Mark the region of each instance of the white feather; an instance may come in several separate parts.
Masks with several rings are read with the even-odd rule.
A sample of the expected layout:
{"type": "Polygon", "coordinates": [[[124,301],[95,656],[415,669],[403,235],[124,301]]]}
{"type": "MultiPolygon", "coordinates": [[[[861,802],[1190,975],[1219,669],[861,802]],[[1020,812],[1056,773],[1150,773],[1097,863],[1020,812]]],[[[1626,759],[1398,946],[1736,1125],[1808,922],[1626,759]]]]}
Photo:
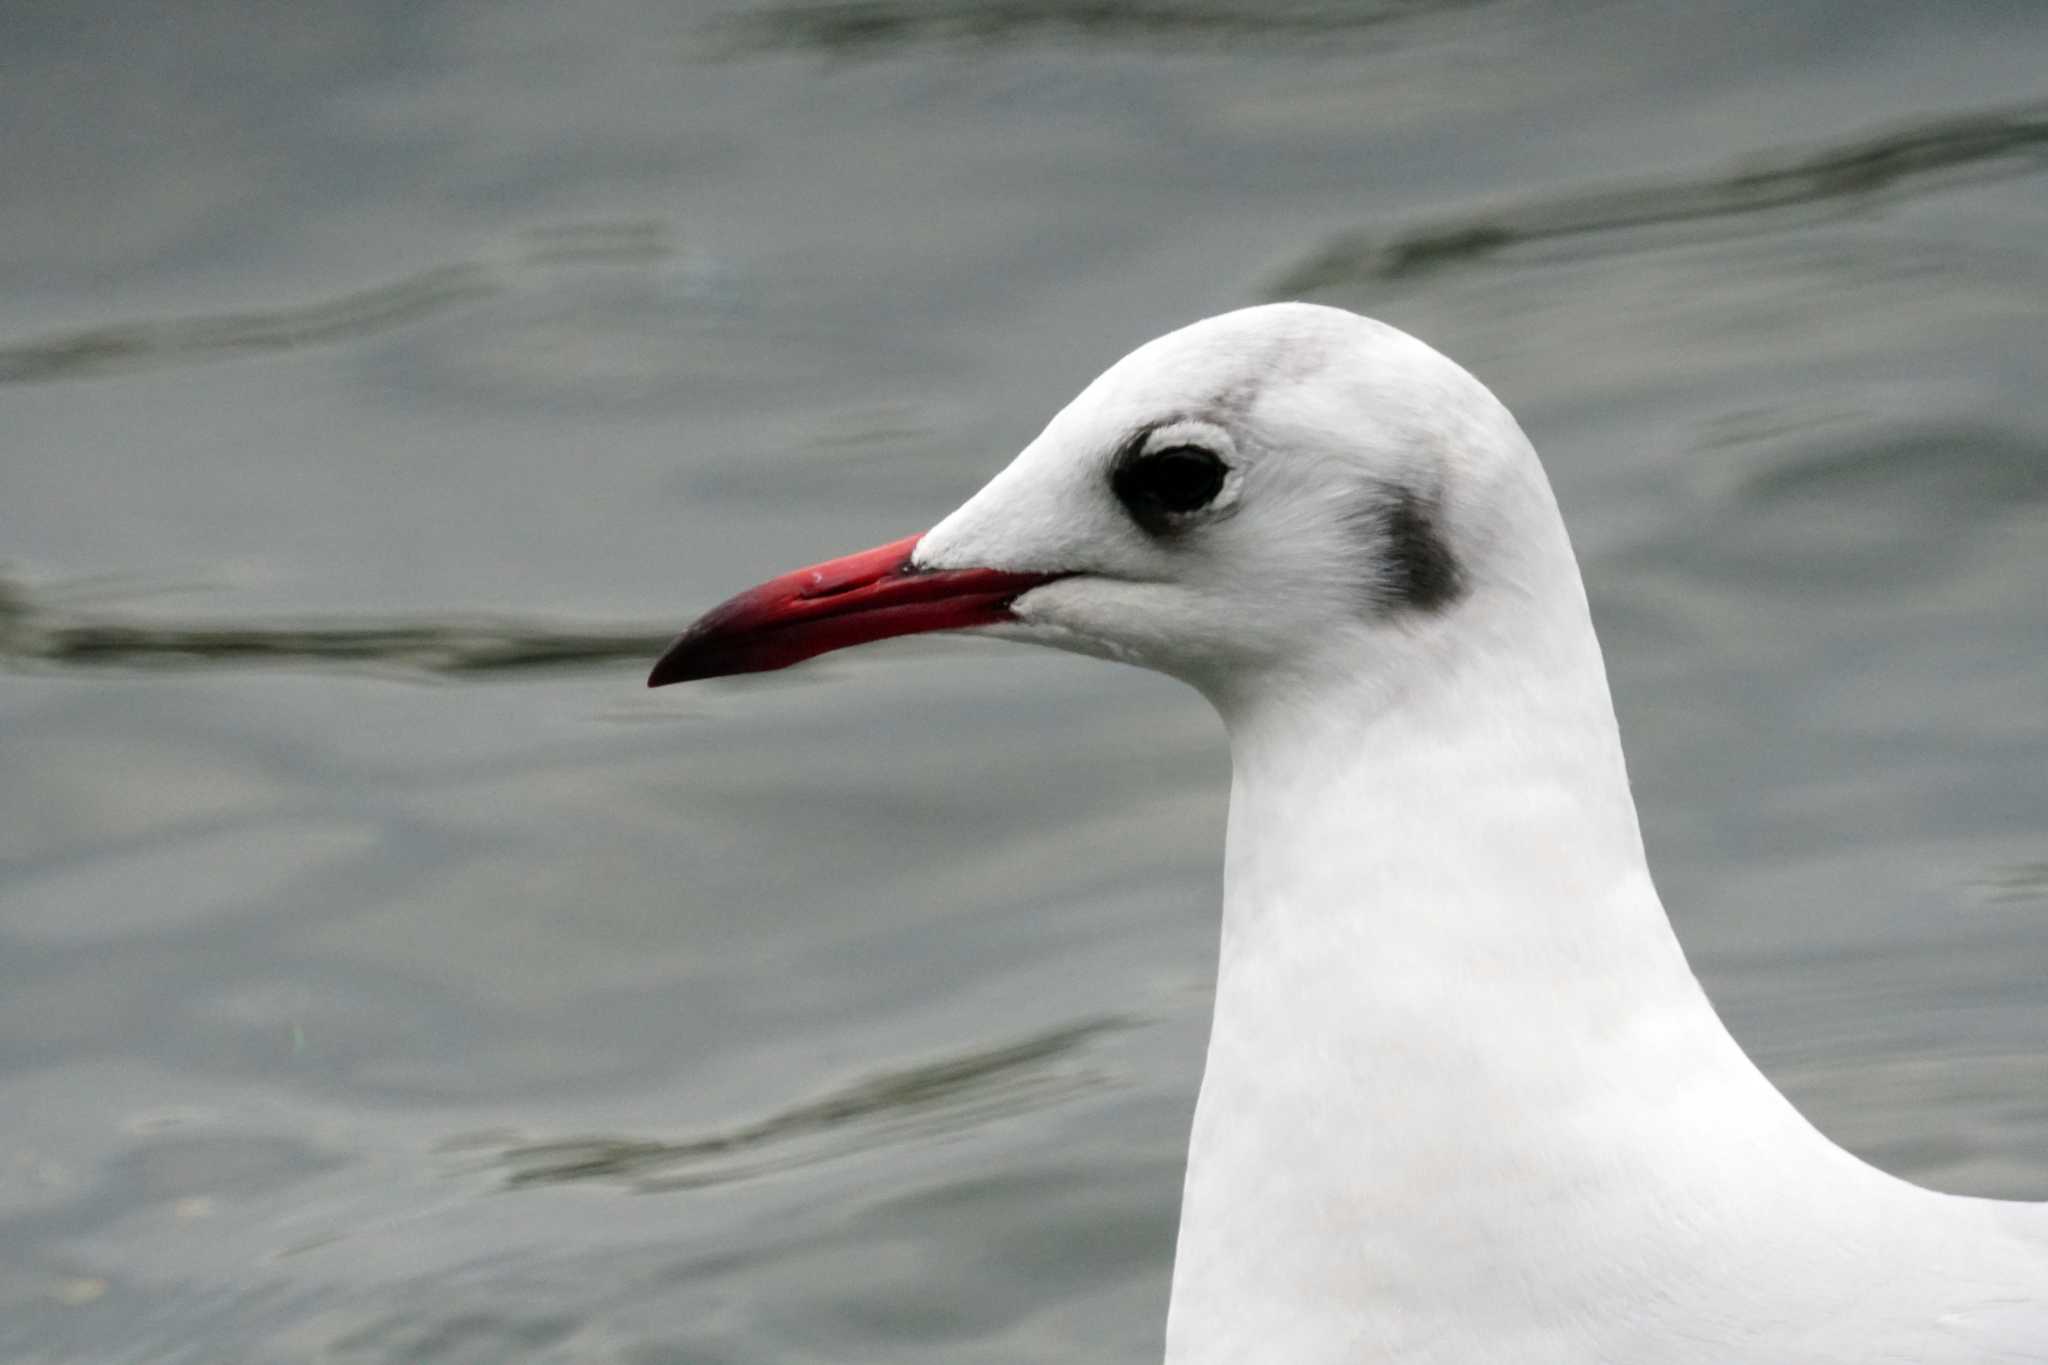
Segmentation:
{"type": "Polygon", "coordinates": [[[1692,977],[1648,874],[1601,658],[1572,550],[1537,457],[1506,410],[1472,376],[1411,337],[1337,310],[1283,304],[1214,318],[1142,347],[1091,384],[991,485],[924,538],[917,557],[928,566],[1064,570],[1074,575],[1021,597],[1007,634],[1150,666],[1186,679],[1212,699],[1229,729],[1234,769],[1215,1021],[1190,1151],[1167,1341],[1168,1365],[1349,1365],[1378,1360],[1473,1365],[2048,1361],[2048,1211],[1925,1192],[1860,1163],[1815,1131],[1743,1056],[1692,977]],[[1108,465],[1132,432],[1163,421],[1202,423],[1232,467],[1234,505],[1172,537],[1147,535],[1110,495],[1108,465]],[[1424,499],[1459,565],[1461,595],[1438,610],[1386,608],[1385,552],[1357,510],[1393,489],[1424,499]]]}

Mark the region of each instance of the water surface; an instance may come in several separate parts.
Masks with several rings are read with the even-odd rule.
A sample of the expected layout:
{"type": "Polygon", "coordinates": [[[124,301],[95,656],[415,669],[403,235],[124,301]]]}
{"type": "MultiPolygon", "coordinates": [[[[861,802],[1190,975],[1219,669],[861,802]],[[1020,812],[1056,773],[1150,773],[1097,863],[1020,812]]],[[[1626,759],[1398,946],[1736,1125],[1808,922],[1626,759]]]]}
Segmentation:
{"type": "Polygon", "coordinates": [[[1744,1043],[1826,1131],[1893,1171],[1952,1190],[2048,1197],[2048,325],[2048,27],[2028,3],[1625,4],[1619,0],[1377,0],[1362,5],[920,0],[684,7],[18,6],[0,20],[0,409],[0,1356],[12,1361],[1144,1362],[1158,1355],[1183,1148],[1208,1013],[1226,766],[1216,723],[1173,683],[1080,660],[963,641],[884,646],[771,679],[644,693],[648,657],[694,611],[769,572],[928,526],[998,468],[1083,381],[1130,346],[1195,316],[1271,297],[1309,296],[1382,315],[1468,362],[1513,406],[1545,455],[1587,569],[1658,878],[1698,969],[1744,1043]]]}

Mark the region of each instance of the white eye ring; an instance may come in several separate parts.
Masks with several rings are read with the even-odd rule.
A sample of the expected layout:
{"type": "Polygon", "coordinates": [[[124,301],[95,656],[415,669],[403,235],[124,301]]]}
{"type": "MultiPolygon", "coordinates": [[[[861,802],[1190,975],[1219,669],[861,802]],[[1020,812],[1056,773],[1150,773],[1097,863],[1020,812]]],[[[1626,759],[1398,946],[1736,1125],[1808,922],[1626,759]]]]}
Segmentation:
{"type": "Polygon", "coordinates": [[[1212,517],[1235,502],[1241,483],[1230,434],[1213,423],[1183,419],[1164,423],[1144,431],[1126,443],[1113,462],[1110,473],[1111,490],[1132,520],[1150,536],[1165,536],[1212,517]]]}
{"type": "Polygon", "coordinates": [[[1216,422],[1195,418],[1168,421],[1150,429],[1136,448],[1126,453],[1134,461],[1157,456],[1178,448],[1192,448],[1210,455],[1221,464],[1224,474],[1221,486],[1206,502],[1185,511],[1167,513],[1173,520],[1206,518],[1235,504],[1241,490],[1243,462],[1230,431],[1216,422]]]}

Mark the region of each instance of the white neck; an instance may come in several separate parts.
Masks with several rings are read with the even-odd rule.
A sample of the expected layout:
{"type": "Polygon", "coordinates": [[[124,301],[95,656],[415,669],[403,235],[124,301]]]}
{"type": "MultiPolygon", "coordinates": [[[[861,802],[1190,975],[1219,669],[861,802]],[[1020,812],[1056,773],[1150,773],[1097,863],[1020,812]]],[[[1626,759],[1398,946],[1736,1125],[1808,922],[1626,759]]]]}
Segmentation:
{"type": "Polygon", "coordinates": [[[1780,1183],[1755,1176],[1766,1163],[1808,1182],[1862,1169],[1809,1128],[1737,1048],[1693,979],[1648,875],[1600,657],[1566,547],[1568,581],[1513,600],[1467,602],[1456,632],[1404,636],[1406,655],[1222,700],[1234,761],[1217,1000],[1208,1064],[1193,1134],[1169,1328],[1168,1362],[1353,1359],[1540,1360],[1559,1323],[1612,1314],[1615,1293],[1661,1294],[1660,1257],[1687,1274],[1678,1249],[1634,1243],[1641,1231],[1689,1218],[1698,1234],[1745,1216],[1780,1183]]]}

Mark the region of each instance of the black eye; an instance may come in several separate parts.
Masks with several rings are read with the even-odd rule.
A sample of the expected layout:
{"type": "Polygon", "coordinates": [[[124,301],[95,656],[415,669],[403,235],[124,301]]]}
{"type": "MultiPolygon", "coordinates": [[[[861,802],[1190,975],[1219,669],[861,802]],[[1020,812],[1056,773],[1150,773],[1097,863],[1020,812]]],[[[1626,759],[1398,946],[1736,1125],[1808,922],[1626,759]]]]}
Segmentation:
{"type": "Polygon", "coordinates": [[[1121,460],[1112,477],[1113,491],[1133,517],[1150,531],[1161,528],[1167,517],[1196,511],[1212,502],[1223,487],[1228,467],[1213,453],[1198,446],[1181,445],[1121,460]]]}

